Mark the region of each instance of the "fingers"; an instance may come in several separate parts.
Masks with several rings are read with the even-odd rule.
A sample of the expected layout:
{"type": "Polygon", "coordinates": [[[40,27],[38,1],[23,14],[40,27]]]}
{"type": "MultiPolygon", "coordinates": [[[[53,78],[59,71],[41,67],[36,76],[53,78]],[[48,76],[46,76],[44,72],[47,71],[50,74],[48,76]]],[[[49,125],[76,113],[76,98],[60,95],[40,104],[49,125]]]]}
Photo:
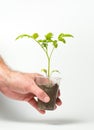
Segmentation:
{"type": "Polygon", "coordinates": [[[60,89],[58,92],[58,97],[60,97],[60,89]]]}
{"type": "Polygon", "coordinates": [[[62,104],[62,102],[60,98],[57,98],[56,100],[56,104],[59,106],[63,105],[62,104]]]}
{"type": "Polygon", "coordinates": [[[48,86],[53,83],[52,82],[52,81],[47,78],[43,76],[36,76],[34,80],[37,85],[47,85],[45,86],[49,85],[48,86]]]}
{"type": "Polygon", "coordinates": [[[38,96],[36,97],[38,98],[42,101],[45,102],[49,102],[50,100],[49,96],[41,89],[36,85],[34,81],[33,82],[32,80],[33,84],[31,87],[31,91],[34,95],[38,96]]]}
{"type": "Polygon", "coordinates": [[[38,104],[36,100],[33,98],[29,100],[28,103],[33,106],[36,110],[42,114],[45,114],[45,110],[41,110],[38,108],[38,104]]]}
{"type": "Polygon", "coordinates": [[[60,98],[59,99],[60,95],[60,89],[58,92],[58,96],[56,100],[56,104],[59,106],[62,105],[62,102],[60,98]]]}

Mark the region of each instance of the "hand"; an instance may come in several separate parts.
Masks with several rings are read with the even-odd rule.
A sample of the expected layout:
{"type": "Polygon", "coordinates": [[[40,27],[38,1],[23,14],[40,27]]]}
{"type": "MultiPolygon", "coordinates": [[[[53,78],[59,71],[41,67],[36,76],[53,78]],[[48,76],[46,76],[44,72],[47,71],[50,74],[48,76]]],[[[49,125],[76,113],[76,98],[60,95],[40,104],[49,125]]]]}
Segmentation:
{"type": "MultiPolygon", "coordinates": [[[[37,101],[35,97],[36,97],[45,102],[48,102],[50,100],[47,94],[41,89],[36,85],[35,81],[37,76],[40,76],[40,74],[34,74],[36,73],[29,74],[31,73],[25,73],[13,71],[10,71],[10,72],[6,81],[5,84],[4,83],[1,87],[0,85],[0,91],[5,95],[10,98],[18,100],[25,101],[29,103],[42,114],[46,113],[45,112],[44,110],[40,110],[38,109],[38,105],[37,101]]],[[[56,103],[56,105],[61,105],[62,103],[60,99],[59,100],[60,92],[59,90],[58,97],[56,103]]]]}

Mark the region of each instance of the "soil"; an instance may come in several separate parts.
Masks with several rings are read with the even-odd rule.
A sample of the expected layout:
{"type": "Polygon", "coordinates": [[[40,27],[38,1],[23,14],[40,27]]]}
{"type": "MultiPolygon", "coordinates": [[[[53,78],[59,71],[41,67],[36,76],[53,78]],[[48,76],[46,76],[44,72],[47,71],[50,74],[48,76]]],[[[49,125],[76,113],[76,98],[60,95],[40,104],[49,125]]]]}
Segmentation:
{"type": "Polygon", "coordinates": [[[56,101],[58,94],[59,85],[57,84],[56,84],[53,86],[48,87],[44,85],[40,85],[39,87],[45,91],[48,95],[50,97],[50,101],[47,103],[45,103],[38,99],[38,105],[39,109],[44,110],[54,110],[55,108],[56,101]]]}

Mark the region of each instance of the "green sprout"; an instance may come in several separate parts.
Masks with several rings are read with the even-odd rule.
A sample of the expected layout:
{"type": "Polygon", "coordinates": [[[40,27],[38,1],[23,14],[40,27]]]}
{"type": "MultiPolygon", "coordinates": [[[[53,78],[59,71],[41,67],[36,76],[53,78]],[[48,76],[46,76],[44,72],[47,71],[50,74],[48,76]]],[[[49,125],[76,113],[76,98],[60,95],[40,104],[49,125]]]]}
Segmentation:
{"type": "Polygon", "coordinates": [[[40,70],[45,73],[48,78],[52,77],[51,76],[54,72],[58,72],[59,74],[59,71],[57,70],[51,70],[51,58],[53,53],[56,48],[58,48],[58,46],[60,42],[64,44],[66,44],[66,42],[65,38],[69,37],[73,37],[73,35],[69,34],[60,33],[55,40],[54,37],[52,36],[54,36],[52,32],[50,32],[46,34],[43,39],[39,39],[39,34],[37,33],[32,34],[34,35],[23,34],[19,35],[16,39],[17,40],[21,38],[27,37],[33,39],[42,49],[46,55],[47,59],[47,69],[44,68],[40,70]]]}

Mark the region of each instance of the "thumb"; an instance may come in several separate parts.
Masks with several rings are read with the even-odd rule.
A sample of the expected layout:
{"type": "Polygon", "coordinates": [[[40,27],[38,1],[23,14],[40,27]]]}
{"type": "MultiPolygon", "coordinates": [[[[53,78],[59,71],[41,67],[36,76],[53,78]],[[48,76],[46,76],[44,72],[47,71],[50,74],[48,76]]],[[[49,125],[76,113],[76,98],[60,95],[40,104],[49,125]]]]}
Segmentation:
{"type": "Polygon", "coordinates": [[[49,96],[40,88],[36,85],[34,81],[33,80],[33,85],[31,87],[31,91],[35,96],[36,94],[37,98],[46,103],[47,102],[51,101],[50,100],[49,96]]]}

